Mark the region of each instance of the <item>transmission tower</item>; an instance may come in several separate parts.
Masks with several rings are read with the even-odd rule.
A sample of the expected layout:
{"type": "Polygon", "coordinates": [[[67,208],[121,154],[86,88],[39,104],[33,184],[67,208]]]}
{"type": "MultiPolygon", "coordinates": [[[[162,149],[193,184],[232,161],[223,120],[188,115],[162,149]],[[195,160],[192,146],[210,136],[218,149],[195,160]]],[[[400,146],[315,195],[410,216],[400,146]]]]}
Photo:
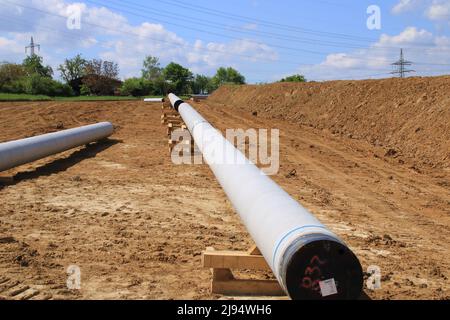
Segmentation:
{"type": "Polygon", "coordinates": [[[408,66],[411,66],[413,63],[404,59],[403,50],[404,49],[401,49],[400,54],[400,59],[390,65],[394,66],[397,70],[391,72],[391,74],[398,74],[400,78],[404,78],[406,73],[415,72],[415,70],[410,70],[405,68],[408,66]]]}
{"type": "Polygon", "coordinates": [[[30,45],[25,47],[25,53],[27,53],[27,50],[29,47],[30,51],[30,55],[33,56],[35,55],[35,48],[38,48],[38,51],[40,51],[40,46],[39,44],[35,44],[32,36],[31,39],[30,45]]]}

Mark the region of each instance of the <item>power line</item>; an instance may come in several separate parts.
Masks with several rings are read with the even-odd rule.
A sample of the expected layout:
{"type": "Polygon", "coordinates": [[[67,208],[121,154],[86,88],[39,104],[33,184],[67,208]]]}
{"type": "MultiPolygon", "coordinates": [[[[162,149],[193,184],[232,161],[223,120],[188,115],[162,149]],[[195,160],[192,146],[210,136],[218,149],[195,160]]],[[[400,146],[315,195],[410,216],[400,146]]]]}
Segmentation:
{"type": "MultiPolygon", "coordinates": [[[[178,47],[191,47],[195,49],[196,47],[192,45],[186,43],[182,45],[178,43],[173,42],[159,39],[147,36],[143,36],[139,34],[122,30],[115,29],[92,23],[85,22],[83,23],[91,26],[109,31],[113,31],[121,34],[133,36],[139,38],[148,39],[152,40],[156,42],[165,43],[178,47]]],[[[266,61],[273,62],[275,60],[265,58],[261,58],[237,53],[234,52],[224,51],[208,48],[208,52],[213,52],[225,54],[233,56],[239,56],[255,60],[266,61]]],[[[44,13],[44,14],[66,19],[68,17],[53,13],[33,7],[26,6],[16,3],[4,0],[0,0],[1,1],[6,2],[12,5],[17,5],[17,6],[44,13]]],[[[298,62],[284,61],[276,60],[280,62],[295,64],[298,65],[298,62]]]]}
{"type": "MultiPolygon", "coordinates": [[[[324,52],[316,51],[285,46],[271,43],[267,43],[248,39],[244,39],[215,32],[209,31],[205,29],[201,29],[171,21],[165,20],[158,17],[157,18],[142,14],[133,12],[108,5],[99,4],[109,9],[118,11],[122,13],[127,13],[139,17],[152,20],[170,25],[179,27],[203,33],[230,39],[237,40],[242,40],[259,45],[267,45],[275,48],[287,50],[297,52],[301,52],[320,55],[327,54],[324,52]]],[[[301,39],[294,41],[299,43],[308,44],[322,46],[329,46],[341,48],[347,48],[362,49],[366,47],[356,46],[351,44],[317,40],[315,39],[307,39],[309,38],[301,40],[301,39]]],[[[98,4],[100,3],[90,0],[84,0],[91,3],[98,4]]],[[[244,31],[237,31],[242,33],[244,31]]],[[[281,40],[287,40],[286,38],[281,40]]]]}
{"type": "MultiPolygon", "coordinates": [[[[188,44],[181,44],[168,41],[161,40],[146,36],[139,35],[135,33],[109,28],[103,26],[90,23],[86,23],[86,24],[111,31],[115,31],[120,33],[134,36],[134,37],[150,39],[156,41],[170,44],[171,45],[179,47],[195,47],[188,44]]],[[[209,51],[228,54],[238,56],[249,58],[256,60],[260,60],[274,62],[276,62],[271,59],[267,59],[246,55],[227,52],[219,50],[207,49],[209,51]]],[[[67,17],[61,15],[50,13],[50,12],[31,7],[23,6],[18,4],[14,4],[16,5],[38,11],[51,15],[66,19],[67,17]]],[[[300,64],[297,62],[277,60],[277,62],[287,63],[291,63],[296,65],[300,64]]],[[[441,66],[446,65],[450,65],[450,64],[441,64],[423,63],[419,64],[426,65],[437,65],[441,66]]],[[[368,60],[370,59],[352,58],[351,56],[347,56],[350,58],[359,60],[364,61],[373,61],[373,59],[368,60]]],[[[70,32],[71,38],[74,34],[70,32]]],[[[53,28],[49,28],[50,30],[54,30],[54,26],[53,28]]],[[[264,70],[258,70],[260,72],[264,70]]],[[[427,70],[428,73],[431,70],[427,70]]],[[[8,0],[4,2],[9,2],[8,0]]],[[[359,69],[364,69],[363,67],[359,69]]],[[[375,68],[371,70],[376,70],[375,68]]],[[[79,38],[81,39],[81,35],[79,38]]]]}
{"type": "MultiPolygon", "coordinates": [[[[158,8],[157,10],[152,10],[152,7],[147,6],[140,4],[135,3],[131,1],[122,0],[120,1],[115,1],[120,3],[120,5],[124,6],[123,3],[130,4],[127,6],[129,8],[134,7],[140,10],[144,9],[148,12],[152,12],[163,16],[176,18],[177,20],[190,21],[199,24],[199,22],[206,22],[210,26],[216,27],[219,26],[231,31],[240,32],[254,33],[262,35],[272,35],[279,36],[284,38],[287,37],[292,39],[296,38],[285,34],[276,33],[259,31],[253,30],[247,30],[242,27],[235,27],[227,25],[217,23],[217,21],[212,21],[197,17],[188,17],[190,16],[176,14],[172,12],[158,8]],[[237,28],[240,31],[236,31],[237,28]]],[[[339,38],[356,41],[362,41],[371,42],[376,41],[376,39],[360,37],[356,36],[346,35],[341,34],[341,38],[339,34],[329,33],[318,31],[310,31],[307,29],[300,29],[303,31],[297,30],[295,32],[302,33],[311,34],[324,36],[326,37],[330,37],[334,39],[339,38]]]]}
{"type": "MultiPolygon", "coordinates": [[[[139,9],[134,8],[123,4],[111,6],[109,2],[106,4],[91,0],[85,0],[88,2],[93,4],[102,6],[111,10],[115,10],[119,12],[129,14],[134,16],[152,20],[179,27],[224,38],[239,40],[243,39],[221,33],[213,32],[209,30],[201,29],[192,26],[178,23],[178,21],[192,21],[192,19],[187,19],[171,13],[167,14],[161,13],[160,10],[156,11],[149,9],[146,6],[134,4],[132,5],[139,7],[139,9]],[[158,15],[154,16],[143,15],[142,12],[152,12],[158,15]],[[173,19],[169,21],[160,18],[162,15],[173,19]],[[139,13],[127,10],[125,9],[139,10],[139,13]]],[[[241,30],[223,25],[219,28],[219,24],[206,20],[198,19],[199,21],[195,21],[195,25],[204,25],[210,28],[218,29],[222,30],[223,26],[226,30],[243,34],[258,35],[277,40],[288,41],[291,43],[298,43],[326,47],[331,47],[357,49],[365,49],[368,47],[352,43],[306,38],[295,37],[271,32],[252,31],[246,30],[241,30]],[[206,21],[205,23],[200,21],[206,21]]],[[[316,54],[328,54],[323,52],[284,46],[276,44],[246,39],[248,41],[260,45],[268,45],[279,49],[316,54]]],[[[375,50],[383,50],[387,49],[392,50],[397,50],[399,47],[377,46],[370,49],[375,50]]],[[[423,50],[423,47],[427,44],[422,44],[422,46],[416,47],[408,47],[411,49],[418,49],[423,50]]],[[[120,1],[129,3],[129,1],[120,1]]]]}
{"type": "MultiPolygon", "coordinates": [[[[28,20],[20,19],[14,19],[8,16],[2,16],[2,19],[4,19],[4,21],[8,21],[16,23],[21,22],[23,26],[27,26],[31,24],[32,23],[28,20]]],[[[83,40],[83,37],[79,35],[75,34],[71,32],[65,31],[60,30],[60,32],[64,33],[66,38],[76,40],[83,40]]],[[[262,70],[258,67],[257,71],[253,70],[245,70],[248,72],[252,72],[252,74],[273,74],[273,71],[266,70],[262,70]]],[[[40,29],[52,31],[55,29],[51,27],[41,24],[36,29],[40,29]]],[[[346,68],[346,70],[365,70],[365,68],[361,67],[349,67],[351,68],[346,68]]],[[[107,41],[99,41],[99,43],[107,43],[107,41]]],[[[377,71],[377,69],[372,69],[372,71],[377,71]]],[[[133,36],[138,37],[136,34],[133,36]]],[[[331,79],[333,78],[328,78],[331,79]]]]}
{"type": "MultiPolygon", "coordinates": [[[[251,59],[257,60],[274,62],[273,59],[260,58],[236,53],[226,52],[218,50],[208,48],[208,51],[212,52],[225,53],[229,55],[242,56],[251,59]]],[[[66,19],[67,17],[53,13],[33,7],[26,6],[9,1],[3,1],[13,5],[15,5],[33,10],[41,12],[45,14],[55,16],[66,19]]],[[[104,26],[86,22],[85,23],[89,25],[107,30],[140,37],[143,37],[143,36],[128,32],[121,30],[110,28],[104,26]]],[[[282,46],[277,46],[277,47],[289,49],[299,51],[310,54],[325,55],[331,54],[328,52],[320,52],[301,49],[291,48],[286,47],[282,46]]],[[[155,41],[172,44],[173,45],[180,46],[179,44],[175,44],[170,42],[159,39],[151,38],[153,37],[144,36],[146,38],[151,39],[155,41]]],[[[370,60],[351,56],[347,54],[347,58],[362,61],[368,61],[370,60]]],[[[276,60],[279,62],[298,65],[300,63],[290,61],[276,60]]],[[[370,61],[379,60],[380,63],[384,61],[387,62],[385,58],[371,58],[370,61]]],[[[266,43],[256,42],[255,43],[262,45],[267,45],[266,43]]],[[[231,37],[231,38],[239,40],[244,40],[239,38],[231,37]]],[[[186,44],[186,46],[193,47],[192,45],[186,44]]],[[[362,47],[361,48],[368,50],[368,48],[362,47]]],[[[298,57],[300,56],[292,55],[290,56],[298,57]]],[[[421,64],[427,65],[427,63],[423,63],[421,64]]],[[[254,42],[250,40],[249,40],[245,41],[254,42]]],[[[143,16],[145,18],[149,17],[143,16]]]]}
{"type": "MultiPolygon", "coordinates": [[[[235,14],[214,9],[181,1],[163,0],[158,0],[157,3],[163,3],[180,8],[180,7],[191,11],[201,12],[216,16],[225,18],[236,21],[255,23],[269,27],[276,28],[280,30],[302,32],[308,32],[330,36],[334,38],[339,37],[345,37],[365,39],[371,41],[376,41],[376,40],[342,33],[328,32],[305,28],[284,24],[274,22],[266,20],[261,19],[253,18],[246,16],[235,14]]],[[[315,18],[314,21],[318,21],[315,18]]]]}

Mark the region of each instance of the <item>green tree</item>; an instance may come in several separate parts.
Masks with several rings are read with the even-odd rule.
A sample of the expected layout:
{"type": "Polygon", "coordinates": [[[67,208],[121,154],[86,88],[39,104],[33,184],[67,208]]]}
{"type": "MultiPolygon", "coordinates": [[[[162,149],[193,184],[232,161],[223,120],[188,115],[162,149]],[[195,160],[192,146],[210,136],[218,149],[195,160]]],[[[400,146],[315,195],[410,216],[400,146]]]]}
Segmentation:
{"type": "Polygon", "coordinates": [[[51,78],[53,74],[53,69],[49,66],[44,66],[42,57],[39,56],[34,54],[24,59],[22,65],[28,77],[29,76],[36,74],[42,77],[46,77],[51,78]]]}
{"type": "Polygon", "coordinates": [[[289,76],[280,80],[280,82],[306,82],[306,78],[302,75],[298,74],[290,76],[289,76]]]}
{"type": "Polygon", "coordinates": [[[143,96],[148,95],[152,93],[152,82],[148,80],[141,78],[129,78],[124,81],[120,89],[120,91],[121,95],[128,96],[130,95],[135,96],[143,96]]]}
{"type": "Polygon", "coordinates": [[[157,95],[166,95],[171,92],[175,92],[175,86],[167,81],[166,80],[163,75],[161,75],[152,82],[154,90],[154,94],[157,95]]]}
{"type": "Polygon", "coordinates": [[[143,78],[152,81],[154,81],[160,77],[162,72],[162,68],[160,66],[159,59],[156,57],[151,56],[147,56],[144,61],[143,64],[143,69],[141,70],[143,78]]]}
{"type": "Polygon", "coordinates": [[[236,70],[231,67],[226,68],[222,67],[217,70],[217,71],[215,75],[212,80],[216,88],[224,84],[230,83],[231,84],[245,84],[245,77],[236,70]]]}
{"type": "Polygon", "coordinates": [[[71,59],[65,59],[64,63],[60,65],[59,65],[58,69],[61,73],[61,77],[68,83],[76,79],[78,79],[85,75],[86,70],[86,66],[87,60],[83,59],[79,53],[78,55],[71,59]]]}
{"type": "Polygon", "coordinates": [[[178,94],[186,93],[188,89],[188,85],[193,78],[193,74],[189,69],[185,68],[179,64],[171,62],[164,68],[162,74],[165,80],[171,84],[175,93],[178,94]]]}
{"type": "Polygon", "coordinates": [[[60,72],[62,80],[63,79],[71,86],[73,90],[77,95],[80,94],[80,90],[82,83],[82,79],[86,74],[86,67],[87,61],[79,54],[74,57],[75,58],[69,59],[65,59],[64,64],[59,65],[58,69],[60,72]]]}
{"type": "Polygon", "coordinates": [[[209,77],[202,75],[197,74],[194,78],[191,84],[192,92],[196,94],[210,93],[213,89],[212,79],[209,77]]]}

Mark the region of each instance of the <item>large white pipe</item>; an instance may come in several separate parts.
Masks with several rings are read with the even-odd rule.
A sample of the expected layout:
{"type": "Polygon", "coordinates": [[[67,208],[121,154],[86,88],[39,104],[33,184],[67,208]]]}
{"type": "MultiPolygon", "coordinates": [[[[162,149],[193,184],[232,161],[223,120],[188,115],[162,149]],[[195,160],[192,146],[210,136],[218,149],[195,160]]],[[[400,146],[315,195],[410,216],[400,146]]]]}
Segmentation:
{"type": "Polygon", "coordinates": [[[287,294],[294,299],[356,299],[361,295],[363,278],[361,265],[355,255],[340,239],[272,180],[265,175],[201,116],[196,110],[173,94],[169,94],[170,103],[181,115],[203,156],[221,185],[280,284],[287,294]]]}
{"type": "Polygon", "coordinates": [[[0,143],[0,171],[2,171],[52,155],[79,146],[103,139],[109,136],[113,133],[114,129],[112,124],[108,122],[103,122],[66,130],[8,142],[0,143]]]}

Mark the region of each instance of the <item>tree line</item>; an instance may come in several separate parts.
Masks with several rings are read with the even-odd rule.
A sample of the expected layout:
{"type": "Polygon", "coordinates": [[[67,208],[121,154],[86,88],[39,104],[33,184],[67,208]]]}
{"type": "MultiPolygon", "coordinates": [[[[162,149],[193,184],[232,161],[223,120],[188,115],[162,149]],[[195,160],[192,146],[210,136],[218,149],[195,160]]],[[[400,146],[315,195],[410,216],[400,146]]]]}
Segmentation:
{"type": "MultiPolygon", "coordinates": [[[[35,55],[26,57],[21,64],[7,63],[0,64],[0,92],[7,93],[17,93],[36,94],[52,96],[107,95],[140,96],[157,95],[165,95],[170,92],[178,94],[194,94],[210,93],[224,84],[246,84],[245,77],[238,71],[231,67],[222,67],[217,70],[214,76],[210,77],[192,72],[178,63],[172,62],[162,67],[157,57],[148,56],[144,59],[140,77],[134,77],[121,81],[119,77],[119,67],[117,63],[98,59],[86,60],[79,54],[72,58],[66,60],[57,68],[63,82],[53,79],[54,71],[50,66],[44,65],[42,57],[35,55]]],[[[281,80],[281,82],[302,82],[306,81],[302,75],[295,75],[281,80]]]]}

